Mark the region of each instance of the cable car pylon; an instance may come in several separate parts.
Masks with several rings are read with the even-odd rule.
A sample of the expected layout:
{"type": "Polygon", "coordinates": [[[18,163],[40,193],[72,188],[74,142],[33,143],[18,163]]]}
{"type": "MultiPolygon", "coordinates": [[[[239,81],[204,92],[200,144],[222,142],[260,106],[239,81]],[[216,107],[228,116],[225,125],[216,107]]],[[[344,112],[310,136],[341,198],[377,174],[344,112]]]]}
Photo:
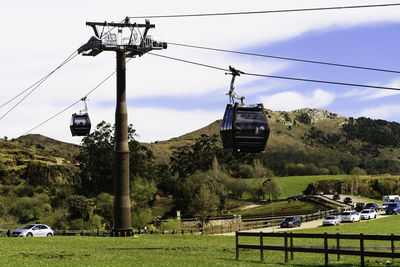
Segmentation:
{"type": "Polygon", "coordinates": [[[115,123],[115,144],[114,149],[116,166],[115,171],[114,210],[114,215],[112,235],[116,237],[132,236],[133,234],[131,223],[131,206],[129,190],[129,155],[128,132],[128,116],[126,100],[126,57],[132,57],[141,56],[150,51],[155,50],[167,49],[167,43],[157,41],[147,35],[149,29],[156,27],[147,19],[144,24],[130,23],[128,16],[123,23],[105,22],[87,22],[86,25],[93,28],[95,36],[91,37],[89,41],[77,50],[85,56],[95,56],[104,51],[112,51],[116,52],[116,65],[117,87],[116,100],[115,123]],[[128,31],[129,38],[123,36],[124,31],[128,31]],[[102,27],[100,35],[97,27],[102,27]],[[112,32],[116,27],[117,33],[112,32]],[[139,29],[144,29],[142,33],[139,29]],[[109,30],[105,32],[106,27],[109,30]]]}

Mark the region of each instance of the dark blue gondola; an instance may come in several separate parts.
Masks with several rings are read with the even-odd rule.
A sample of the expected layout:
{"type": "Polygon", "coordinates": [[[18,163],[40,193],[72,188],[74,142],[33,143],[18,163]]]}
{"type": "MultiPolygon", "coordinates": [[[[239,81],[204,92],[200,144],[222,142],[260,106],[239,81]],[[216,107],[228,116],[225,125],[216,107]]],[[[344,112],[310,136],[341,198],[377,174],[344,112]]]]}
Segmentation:
{"type": "Polygon", "coordinates": [[[80,100],[83,101],[85,105],[85,109],[79,112],[79,114],[76,113],[72,114],[70,126],[70,128],[72,136],[85,136],[89,134],[91,129],[91,122],[88,113],[88,111],[86,103],[87,98],[85,97],[80,100]]]}
{"type": "Polygon", "coordinates": [[[220,130],[221,137],[224,149],[229,151],[258,153],[264,151],[269,137],[270,130],[263,104],[258,104],[250,106],[241,106],[237,103],[233,104],[228,104],[226,108],[220,130]]]}
{"type": "Polygon", "coordinates": [[[227,105],[221,125],[220,132],[224,150],[228,151],[258,153],[264,151],[269,137],[270,131],[266,114],[263,104],[245,105],[245,97],[239,97],[234,91],[234,82],[236,76],[239,76],[244,73],[230,66],[229,67],[232,77],[229,94],[228,92],[231,103],[227,105]],[[241,105],[233,100],[236,99],[241,99],[241,105]]]}
{"type": "Polygon", "coordinates": [[[71,120],[70,129],[73,137],[74,136],[85,136],[89,134],[90,133],[91,125],[90,119],[88,114],[86,113],[82,114],[78,114],[74,113],[72,116],[71,120]]]}

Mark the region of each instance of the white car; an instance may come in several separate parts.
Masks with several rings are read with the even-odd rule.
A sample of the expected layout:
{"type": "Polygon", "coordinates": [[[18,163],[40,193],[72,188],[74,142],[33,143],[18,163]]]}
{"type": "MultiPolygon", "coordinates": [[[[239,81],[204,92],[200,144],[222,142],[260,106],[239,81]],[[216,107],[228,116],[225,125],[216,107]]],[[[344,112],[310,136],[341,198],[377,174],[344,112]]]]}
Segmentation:
{"type": "Polygon", "coordinates": [[[360,221],[360,216],[357,211],[353,211],[355,210],[351,211],[344,211],[341,216],[341,222],[351,222],[360,221]]]}
{"type": "Polygon", "coordinates": [[[16,237],[23,237],[42,236],[53,236],[54,234],[53,230],[48,226],[43,224],[29,224],[13,231],[11,235],[11,236],[16,237]]]}
{"type": "Polygon", "coordinates": [[[337,216],[328,216],[323,220],[322,225],[324,225],[322,226],[331,225],[335,226],[340,224],[340,218],[337,216]]]}
{"type": "Polygon", "coordinates": [[[362,210],[360,214],[360,218],[364,220],[368,220],[372,218],[372,219],[377,217],[376,212],[374,209],[365,209],[363,210],[362,210]]]}

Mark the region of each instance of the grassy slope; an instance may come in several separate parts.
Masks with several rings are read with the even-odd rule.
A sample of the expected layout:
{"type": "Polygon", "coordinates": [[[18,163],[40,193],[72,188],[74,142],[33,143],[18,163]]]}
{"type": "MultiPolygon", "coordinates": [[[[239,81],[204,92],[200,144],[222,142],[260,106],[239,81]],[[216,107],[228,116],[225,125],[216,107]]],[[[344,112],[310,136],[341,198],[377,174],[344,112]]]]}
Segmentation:
{"type": "Polygon", "coordinates": [[[285,201],[281,202],[276,202],[259,206],[254,208],[243,210],[233,210],[230,214],[239,214],[243,216],[284,216],[290,214],[298,214],[296,215],[311,213],[316,212],[319,208],[311,203],[299,201],[294,201],[290,202],[285,201]]]}
{"type": "MultiPolygon", "coordinates": [[[[307,125],[298,122],[296,126],[291,125],[299,113],[297,112],[281,112],[268,110],[270,129],[271,127],[271,132],[266,149],[273,151],[296,147],[296,150],[315,149],[305,145],[304,143],[300,141],[300,137],[304,135],[311,128],[311,124],[307,125]],[[290,120],[288,121],[285,120],[285,114],[287,113],[290,120]],[[289,130],[289,125],[292,128],[289,130]]],[[[145,144],[152,149],[156,158],[157,162],[168,162],[170,154],[174,148],[192,144],[196,138],[200,137],[203,134],[211,135],[215,134],[219,135],[221,120],[217,120],[209,125],[200,129],[181,136],[164,141],[158,141],[154,143],[145,144]]],[[[328,132],[338,132],[339,128],[338,125],[340,125],[347,119],[344,117],[338,116],[334,118],[319,120],[314,123],[315,126],[327,131],[328,132]]]]}
{"type": "MultiPolygon", "coordinates": [[[[203,236],[181,235],[141,235],[133,238],[83,237],[25,238],[2,238],[0,249],[0,265],[5,266],[147,266],[263,266],[268,262],[268,266],[284,266],[284,256],[283,252],[264,251],[266,261],[262,264],[259,260],[259,251],[253,250],[240,250],[240,262],[235,261],[235,236],[203,236]]],[[[400,233],[400,216],[391,216],[383,219],[351,224],[345,224],[335,227],[321,227],[300,231],[308,233],[348,233],[381,234],[400,233]]],[[[298,266],[323,266],[324,256],[320,254],[306,254],[295,253],[295,259],[292,263],[298,266]]],[[[353,266],[359,263],[359,257],[343,256],[339,266],[353,266]]],[[[283,244],[282,238],[276,239],[264,238],[264,244],[283,244]]],[[[258,244],[258,238],[240,238],[240,243],[258,244]]],[[[392,259],[377,259],[365,258],[370,260],[369,266],[382,266],[378,263],[392,259]]],[[[307,241],[307,245],[323,245],[323,240],[307,241]]],[[[388,242],[379,244],[366,242],[366,245],[389,245],[388,242]]],[[[335,264],[335,256],[330,255],[330,264],[335,264]]],[[[393,266],[400,266],[400,260],[395,260],[393,266]]],[[[349,245],[354,243],[342,241],[343,245],[349,245]]],[[[295,245],[300,245],[301,241],[295,239],[295,245]]]]}

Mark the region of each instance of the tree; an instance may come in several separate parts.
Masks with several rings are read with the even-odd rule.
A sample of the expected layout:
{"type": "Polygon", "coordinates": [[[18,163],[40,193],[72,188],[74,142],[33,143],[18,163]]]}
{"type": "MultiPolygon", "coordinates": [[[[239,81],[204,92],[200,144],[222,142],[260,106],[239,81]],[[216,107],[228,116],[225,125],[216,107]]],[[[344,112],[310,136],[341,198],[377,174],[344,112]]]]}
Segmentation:
{"type": "Polygon", "coordinates": [[[193,175],[184,180],[181,180],[176,186],[174,193],[174,200],[175,208],[182,211],[182,214],[187,217],[194,216],[197,212],[197,207],[194,199],[195,199],[203,185],[207,187],[212,193],[214,195],[218,197],[218,211],[222,211],[225,207],[225,202],[227,195],[223,181],[225,179],[220,176],[215,177],[212,171],[202,172],[198,171],[193,175]]]}
{"type": "MultiPolygon", "coordinates": [[[[96,196],[102,192],[113,193],[114,183],[114,169],[115,164],[114,159],[114,127],[103,121],[97,125],[96,130],[89,135],[83,138],[82,143],[82,150],[76,158],[79,164],[81,180],[81,193],[90,196],[96,196]]],[[[153,155],[149,149],[135,140],[134,141],[135,131],[132,125],[128,126],[128,137],[130,153],[130,178],[137,176],[152,178],[155,174],[156,168],[154,168],[153,155]]]]}
{"type": "Polygon", "coordinates": [[[217,135],[209,136],[204,134],[200,136],[202,137],[196,139],[194,144],[190,146],[184,146],[177,149],[173,152],[170,158],[171,166],[171,174],[177,174],[180,179],[185,178],[193,174],[198,170],[207,171],[212,167],[214,158],[221,158],[223,157],[221,148],[219,144],[217,135]]]}
{"type": "Polygon", "coordinates": [[[265,186],[265,191],[268,196],[269,199],[278,199],[278,198],[281,194],[282,189],[275,179],[269,178],[263,183],[264,188],[265,186]]]}
{"type": "Polygon", "coordinates": [[[200,220],[203,228],[205,222],[209,217],[214,216],[216,215],[219,207],[219,200],[218,196],[214,193],[212,189],[209,188],[206,184],[202,184],[199,192],[195,196],[194,200],[195,214],[200,220]]]}
{"type": "Polygon", "coordinates": [[[85,221],[89,221],[89,220],[91,216],[91,207],[93,204],[90,200],[83,196],[79,195],[72,195],[67,198],[68,209],[70,215],[70,219],[82,219],[85,221]]]}

